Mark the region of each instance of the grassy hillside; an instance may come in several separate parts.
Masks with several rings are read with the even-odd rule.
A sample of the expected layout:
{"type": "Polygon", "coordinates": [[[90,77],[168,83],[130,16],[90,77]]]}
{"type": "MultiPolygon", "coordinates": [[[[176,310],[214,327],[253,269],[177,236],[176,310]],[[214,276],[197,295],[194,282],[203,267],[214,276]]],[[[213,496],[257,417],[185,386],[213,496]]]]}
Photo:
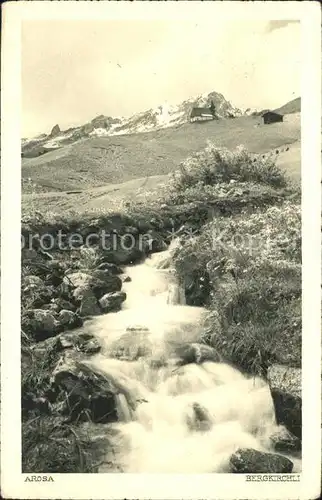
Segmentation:
{"type": "Polygon", "coordinates": [[[262,124],[259,117],[243,117],[203,123],[187,124],[180,126],[147,133],[87,139],[51,152],[36,158],[22,158],[22,180],[30,179],[37,187],[34,191],[59,191],[86,190],[112,183],[119,184],[135,179],[150,176],[167,174],[174,171],[184,159],[195,151],[204,148],[209,139],[218,146],[233,149],[242,143],[250,152],[256,153],[267,152],[285,145],[294,143],[300,136],[300,120],[298,115],[289,115],[284,122],[266,126],[262,124]]]}
{"type": "Polygon", "coordinates": [[[279,113],[284,114],[299,113],[301,110],[301,98],[299,97],[295,99],[290,101],[284,105],[277,109],[275,111],[279,113]]]}

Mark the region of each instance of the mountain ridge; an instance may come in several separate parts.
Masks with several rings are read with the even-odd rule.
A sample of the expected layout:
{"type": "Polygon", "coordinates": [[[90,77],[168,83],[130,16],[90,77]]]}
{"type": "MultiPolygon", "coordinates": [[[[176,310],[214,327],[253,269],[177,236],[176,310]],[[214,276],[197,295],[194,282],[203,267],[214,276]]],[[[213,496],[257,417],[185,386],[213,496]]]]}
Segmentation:
{"type": "Polygon", "coordinates": [[[59,125],[55,125],[55,132],[53,135],[53,128],[50,134],[41,134],[35,137],[28,139],[22,139],[22,151],[26,157],[32,157],[40,155],[64,145],[71,144],[88,137],[99,137],[132,134],[145,132],[178,126],[187,122],[191,111],[193,107],[202,107],[208,105],[213,101],[215,106],[217,118],[237,117],[243,115],[243,111],[233,105],[221,94],[214,91],[189,98],[176,105],[162,104],[155,108],[136,113],[128,117],[113,117],[106,115],[101,115],[94,117],[91,121],[76,127],[71,127],[63,131],[59,130],[59,125]]]}

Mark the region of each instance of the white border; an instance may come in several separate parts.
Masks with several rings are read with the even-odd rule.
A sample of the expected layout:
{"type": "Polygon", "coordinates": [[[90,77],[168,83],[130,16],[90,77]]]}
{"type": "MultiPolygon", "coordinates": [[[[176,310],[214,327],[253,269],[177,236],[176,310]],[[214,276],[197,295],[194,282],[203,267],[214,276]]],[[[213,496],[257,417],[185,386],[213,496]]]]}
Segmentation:
{"type": "Polygon", "coordinates": [[[33,2],[7,2],[3,7],[2,53],[2,203],[2,280],[1,284],[2,298],[1,316],[2,324],[2,409],[1,416],[2,468],[1,495],[6,498],[37,499],[115,499],[128,498],[151,499],[214,499],[313,499],[318,497],[320,486],[321,434],[320,430],[321,396],[320,372],[321,368],[320,315],[320,223],[321,203],[320,176],[321,154],[321,84],[320,80],[321,54],[321,16],[318,2],[117,2],[33,2]],[[193,475],[103,474],[56,474],[54,483],[24,483],[25,475],[20,472],[20,249],[20,161],[20,112],[21,108],[20,45],[21,21],[29,19],[83,19],[142,18],[203,19],[213,16],[234,20],[260,20],[300,19],[302,24],[302,119],[303,265],[303,469],[300,482],[272,483],[246,482],[243,475],[218,474],[193,475]]]}

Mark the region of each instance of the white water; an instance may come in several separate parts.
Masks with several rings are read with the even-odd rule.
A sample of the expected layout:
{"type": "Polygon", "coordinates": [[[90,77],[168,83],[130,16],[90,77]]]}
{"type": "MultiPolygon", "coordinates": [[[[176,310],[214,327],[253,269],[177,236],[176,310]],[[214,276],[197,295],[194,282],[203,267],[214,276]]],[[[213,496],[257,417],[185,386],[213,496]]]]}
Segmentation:
{"type": "MultiPolygon", "coordinates": [[[[132,281],[123,285],[127,295],[122,311],[98,317],[89,326],[94,334],[100,337],[104,344],[103,352],[92,359],[91,363],[114,379],[121,393],[118,397],[118,409],[121,422],[114,425],[119,431],[117,440],[114,444],[117,450],[117,461],[124,472],[172,473],[196,473],[227,472],[230,455],[241,446],[269,452],[269,437],[276,429],[273,406],[268,386],[259,378],[246,378],[239,371],[224,363],[205,362],[201,364],[190,363],[184,366],[178,366],[178,358],[175,354],[175,346],[185,343],[198,342],[200,338],[203,309],[184,305],[184,295],[167,265],[171,259],[171,248],[165,252],[155,254],[142,264],[125,269],[132,281]],[[119,347],[123,348],[121,360],[113,358],[119,347]],[[196,419],[198,412],[202,417],[196,419]]],[[[291,458],[295,465],[294,471],[300,467],[299,460],[291,458]]]]}

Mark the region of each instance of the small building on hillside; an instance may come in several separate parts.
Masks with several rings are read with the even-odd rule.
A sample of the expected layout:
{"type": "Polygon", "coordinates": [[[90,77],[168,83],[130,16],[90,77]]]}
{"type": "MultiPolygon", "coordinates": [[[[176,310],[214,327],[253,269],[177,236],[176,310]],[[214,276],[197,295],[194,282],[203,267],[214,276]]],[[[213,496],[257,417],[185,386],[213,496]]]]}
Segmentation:
{"type": "Polygon", "coordinates": [[[215,118],[214,114],[211,112],[210,108],[204,108],[194,107],[191,112],[190,117],[190,122],[201,121],[214,120],[215,118]]]}
{"type": "Polygon", "coordinates": [[[263,112],[262,116],[264,123],[265,124],[269,124],[279,122],[283,122],[283,115],[280,114],[272,111],[268,111],[264,113],[263,112]]]}

